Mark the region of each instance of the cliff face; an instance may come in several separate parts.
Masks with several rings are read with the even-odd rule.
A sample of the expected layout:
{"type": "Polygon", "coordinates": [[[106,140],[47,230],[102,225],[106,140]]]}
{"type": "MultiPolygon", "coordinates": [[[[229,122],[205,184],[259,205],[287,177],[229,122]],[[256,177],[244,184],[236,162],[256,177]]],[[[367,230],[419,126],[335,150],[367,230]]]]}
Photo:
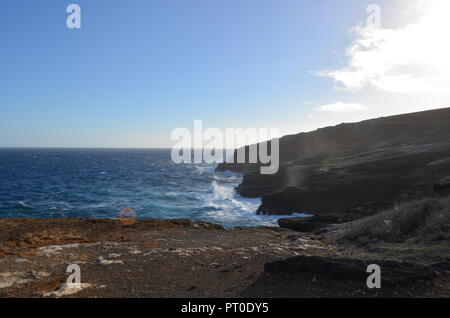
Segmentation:
{"type": "Polygon", "coordinates": [[[334,214],[372,206],[387,205],[401,199],[426,195],[433,192],[433,186],[450,184],[450,108],[441,109],[382,118],[324,128],[312,132],[286,136],[280,139],[280,170],[274,175],[259,175],[258,164],[220,164],[216,170],[223,171],[228,170],[244,173],[243,183],[235,190],[241,195],[247,197],[262,197],[262,203],[257,213],[270,214],[289,214],[297,212],[306,212],[314,214],[334,214]]]}

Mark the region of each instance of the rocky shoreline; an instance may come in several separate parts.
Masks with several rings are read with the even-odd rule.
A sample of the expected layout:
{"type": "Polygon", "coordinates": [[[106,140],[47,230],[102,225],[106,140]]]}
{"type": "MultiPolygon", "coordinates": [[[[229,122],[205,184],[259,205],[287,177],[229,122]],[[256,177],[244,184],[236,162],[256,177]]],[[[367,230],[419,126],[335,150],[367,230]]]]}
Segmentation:
{"type": "Polygon", "coordinates": [[[283,215],[297,213],[308,213],[320,218],[316,223],[327,219],[334,223],[337,219],[343,222],[363,218],[395,205],[399,202],[430,196],[438,196],[449,192],[450,183],[450,108],[441,109],[369,120],[319,129],[315,131],[280,138],[280,169],[275,175],[263,175],[259,173],[260,164],[219,164],[217,171],[232,171],[244,174],[243,180],[236,190],[243,197],[259,197],[263,200],[257,212],[261,214],[283,215]]]}
{"type": "Polygon", "coordinates": [[[217,167],[218,172],[228,170],[245,174],[236,191],[244,197],[261,197],[263,202],[256,213],[279,215],[310,212],[311,217],[278,219],[279,227],[256,227],[225,229],[215,224],[185,220],[136,219],[38,218],[0,218],[0,297],[293,297],[450,297],[450,143],[450,108],[437,110],[370,120],[354,124],[345,124],[280,139],[280,171],[273,175],[259,175],[259,164],[222,164],[217,167]],[[366,267],[377,263],[382,269],[382,289],[368,289],[366,267]],[[81,268],[81,287],[74,289],[67,286],[67,267],[75,264],[81,268]]]}
{"type": "Polygon", "coordinates": [[[396,277],[396,284],[386,284],[382,289],[372,290],[367,289],[365,267],[360,265],[369,259],[373,262],[386,263],[387,253],[327,242],[326,236],[302,233],[286,229],[261,227],[226,230],[214,224],[184,220],[161,220],[151,219],[139,220],[134,224],[123,224],[119,219],[0,219],[0,297],[233,297],[449,297],[449,272],[440,258],[430,257],[431,253],[421,255],[407,251],[400,253],[396,252],[386,269],[386,277],[396,277]],[[67,266],[75,263],[81,267],[81,288],[71,289],[65,285],[68,275],[67,266]],[[411,276],[411,267],[421,268],[422,276],[411,276]],[[329,274],[330,265],[334,270],[335,276],[329,274]],[[318,259],[321,265],[311,267],[318,259]],[[292,261],[297,269],[292,271],[292,261]],[[413,259],[415,265],[408,265],[413,259]]]}

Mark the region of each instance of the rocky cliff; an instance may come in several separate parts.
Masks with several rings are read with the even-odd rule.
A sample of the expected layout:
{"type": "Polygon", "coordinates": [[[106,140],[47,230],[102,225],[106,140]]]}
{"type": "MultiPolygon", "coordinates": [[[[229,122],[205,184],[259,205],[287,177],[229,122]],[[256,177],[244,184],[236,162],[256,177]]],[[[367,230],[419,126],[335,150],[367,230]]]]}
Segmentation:
{"type": "Polygon", "coordinates": [[[274,175],[259,175],[259,164],[222,164],[217,167],[218,172],[227,170],[244,173],[243,182],[235,190],[244,197],[262,197],[262,203],[257,212],[264,214],[290,214],[298,212],[305,212],[317,215],[339,214],[344,216],[346,212],[365,211],[389,205],[399,200],[428,195],[433,193],[433,189],[443,189],[450,183],[450,108],[441,109],[374,119],[319,129],[315,131],[282,137],[280,141],[280,170],[274,175]]]}

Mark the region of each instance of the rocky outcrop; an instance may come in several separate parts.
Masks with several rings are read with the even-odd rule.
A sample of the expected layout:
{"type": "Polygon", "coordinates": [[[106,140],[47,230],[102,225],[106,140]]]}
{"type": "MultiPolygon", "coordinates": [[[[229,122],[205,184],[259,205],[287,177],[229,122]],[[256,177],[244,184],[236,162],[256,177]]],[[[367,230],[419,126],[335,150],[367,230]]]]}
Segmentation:
{"type": "Polygon", "coordinates": [[[450,108],[401,115],[324,128],[313,132],[287,136],[280,139],[280,169],[275,175],[262,175],[258,173],[259,164],[222,164],[217,167],[219,171],[229,170],[245,173],[242,183],[236,189],[239,194],[245,197],[262,197],[262,203],[257,212],[263,214],[279,214],[308,213],[316,215],[334,215],[343,216],[350,211],[365,211],[387,206],[401,200],[435,194],[437,192],[447,191],[445,187],[450,177],[450,112],[450,108]]]}
{"type": "Polygon", "coordinates": [[[332,223],[337,223],[341,221],[339,218],[331,216],[332,217],[322,216],[312,216],[308,217],[286,218],[278,219],[279,228],[283,228],[301,232],[312,232],[322,228],[332,223]]]}
{"type": "Polygon", "coordinates": [[[367,267],[372,264],[378,265],[381,270],[381,286],[399,286],[421,280],[428,280],[436,275],[434,268],[421,265],[395,261],[385,260],[367,260],[344,258],[330,258],[315,256],[296,256],[285,260],[277,261],[265,264],[264,269],[266,274],[298,274],[305,273],[314,275],[315,277],[340,281],[355,281],[365,283],[369,275],[367,272],[367,267]]]}
{"type": "Polygon", "coordinates": [[[282,214],[300,212],[316,214],[328,214],[348,211],[359,207],[363,207],[374,202],[381,204],[432,194],[434,185],[438,183],[444,176],[450,175],[450,165],[436,165],[432,163],[444,158],[450,157],[450,143],[436,143],[423,145],[407,145],[384,148],[339,159],[324,170],[320,165],[310,165],[308,174],[292,172],[290,176],[294,179],[302,179],[301,185],[290,186],[278,192],[262,195],[262,206],[258,209],[258,213],[271,214],[282,214]]]}

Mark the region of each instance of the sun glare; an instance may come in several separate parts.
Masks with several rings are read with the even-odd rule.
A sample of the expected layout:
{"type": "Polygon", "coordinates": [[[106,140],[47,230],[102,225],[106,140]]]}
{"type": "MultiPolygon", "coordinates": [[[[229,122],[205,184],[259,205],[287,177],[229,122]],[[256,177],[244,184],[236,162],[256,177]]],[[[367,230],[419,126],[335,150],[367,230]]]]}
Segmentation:
{"type": "Polygon", "coordinates": [[[448,16],[450,9],[450,0],[439,0],[434,2],[422,17],[415,23],[406,25],[400,28],[392,29],[367,27],[363,28],[357,28],[357,36],[347,51],[349,59],[348,66],[341,69],[321,72],[320,75],[332,78],[346,90],[358,90],[368,86],[381,91],[404,93],[441,93],[450,91],[450,42],[447,34],[450,29],[450,20],[448,16]]]}

